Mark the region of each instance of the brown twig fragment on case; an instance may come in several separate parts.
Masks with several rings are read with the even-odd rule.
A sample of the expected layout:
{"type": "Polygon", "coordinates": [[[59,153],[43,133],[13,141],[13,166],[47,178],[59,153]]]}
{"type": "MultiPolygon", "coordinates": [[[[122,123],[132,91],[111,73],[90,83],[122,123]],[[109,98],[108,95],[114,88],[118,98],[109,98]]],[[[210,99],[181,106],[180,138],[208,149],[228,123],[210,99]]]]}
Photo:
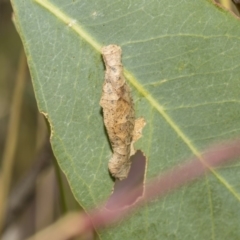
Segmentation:
{"type": "Polygon", "coordinates": [[[142,130],[145,124],[145,120],[142,118],[135,119],[135,111],[130,89],[125,80],[123,73],[123,67],[121,61],[121,55],[122,51],[120,47],[116,45],[109,45],[102,48],[102,56],[106,66],[105,77],[100,104],[103,109],[104,119],[104,123],[108,133],[112,148],[113,154],[108,165],[110,171],[113,176],[121,180],[127,178],[131,165],[130,156],[134,154],[135,152],[133,145],[141,136],[142,130]]]}

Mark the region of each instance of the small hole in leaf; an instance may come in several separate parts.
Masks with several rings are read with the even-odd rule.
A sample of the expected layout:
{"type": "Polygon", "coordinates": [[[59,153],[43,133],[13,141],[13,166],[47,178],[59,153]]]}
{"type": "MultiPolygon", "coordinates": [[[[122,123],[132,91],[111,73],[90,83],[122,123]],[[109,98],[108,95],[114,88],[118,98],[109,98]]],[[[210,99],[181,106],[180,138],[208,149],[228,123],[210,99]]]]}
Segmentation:
{"type": "Polygon", "coordinates": [[[114,190],[112,194],[109,198],[106,205],[106,208],[110,210],[114,210],[123,208],[131,205],[135,203],[137,199],[143,195],[144,183],[145,174],[146,162],[146,158],[141,150],[137,150],[135,154],[131,157],[132,164],[127,178],[123,180],[122,181],[118,180],[115,181],[114,190]],[[123,200],[123,198],[126,194],[131,195],[133,195],[126,201],[121,201],[121,197],[123,200]]]}

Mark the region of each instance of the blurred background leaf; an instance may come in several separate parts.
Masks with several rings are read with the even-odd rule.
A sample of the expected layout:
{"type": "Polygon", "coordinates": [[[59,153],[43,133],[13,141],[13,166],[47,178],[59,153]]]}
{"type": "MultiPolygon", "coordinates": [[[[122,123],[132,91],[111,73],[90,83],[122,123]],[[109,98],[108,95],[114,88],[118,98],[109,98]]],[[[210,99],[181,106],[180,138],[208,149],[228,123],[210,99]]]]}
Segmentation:
{"type": "MultiPolygon", "coordinates": [[[[60,171],[60,177],[62,180],[61,191],[63,191],[65,196],[65,205],[62,201],[62,198],[59,189],[59,185],[54,168],[54,158],[49,143],[49,135],[45,120],[38,110],[28,69],[24,66],[25,78],[24,88],[21,92],[22,103],[19,110],[19,121],[16,132],[9,134],[10,117],[15,111],[11,111],[12,107],[15,89],[18,84],[19,76],[19,64],[23,61],[21,55],[23,49],[20,38],[16,30],[12,21],[12,9],[10,1],[2,0],[0,2],[0,168],[1,172],[0,177],[0,186],[2,182],[3,171],[2,167],[7,145],[12,145],[12,143],[7,144],[7,138],[11,138],[13,134],[16,135],[16,147],[10,146],[10,154],[14,156],[12,160],[13,164],[7,174],[10,178],[10,184],[7,198],[7,203],[3,226],[0,227],[4,231],[0,238],[7,240],[17,240],[24,239],[52,223],[67,210],[76,210],[80,208],[76,202],[63,175],[60,171]],[[45,201],[39,199],[51,191],[45,201]],[[47,207],[48,211],[44,211],[47,207]],[[46,185],[46,178],[48,180],[46,185]]],[[[3,201],[0,204],[0,211],[2,216],[3,201]]]]}

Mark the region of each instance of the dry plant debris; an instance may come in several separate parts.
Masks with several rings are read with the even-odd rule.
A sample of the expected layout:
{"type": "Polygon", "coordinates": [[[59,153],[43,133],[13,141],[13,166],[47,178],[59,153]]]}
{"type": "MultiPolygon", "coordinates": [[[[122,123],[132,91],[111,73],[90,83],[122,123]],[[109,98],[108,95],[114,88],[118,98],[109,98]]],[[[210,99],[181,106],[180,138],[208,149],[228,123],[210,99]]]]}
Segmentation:
{"type": "Polygon", "coordinates": [[[130,89],[126,82],[123,72],[123,67],[121,61],[121,55],[122,51],[120,47],[116,45],[109,45],[102,48],[102,56],[106,66],[105,77],[100,104],[103,109],[104,118],[104,122],[112,146],[113,154],[109,162],[108,166],[111,173],[114,177],[120,180],[125,179],[128,175],[131,166],[131,162],[130,158],[135,152],[133,145],[142,135],[141,133],[146,121],[142,118],[135,119],[135,111],[130,89]]]}

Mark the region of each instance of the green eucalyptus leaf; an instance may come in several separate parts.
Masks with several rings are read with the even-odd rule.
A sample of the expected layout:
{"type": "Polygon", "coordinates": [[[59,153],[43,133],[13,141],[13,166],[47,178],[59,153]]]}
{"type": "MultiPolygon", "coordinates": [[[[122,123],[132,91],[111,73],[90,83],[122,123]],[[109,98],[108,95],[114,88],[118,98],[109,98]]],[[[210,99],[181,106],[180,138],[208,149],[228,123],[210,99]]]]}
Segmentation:
{"type": "MultiPolygon", "coordinates": [[[[12,0],[16,22],[27,56],[39,109],[47,116],[52,128],[51,142],[57,159],[61,168],[68,178],[72,190],[77,200],[86,210],[96,206],[110,196],[114,184],[107,168],[108,161],[111,156],[111,149],[104,129],[102,113],[99,105],[104,77],[104,67],[100,52],[100,46],[111,44],[121,45],[123,52],[123,63],[127,80],[131,87],[137,116],[143,116],[146,120],[147,124],[143,131],[143,136],[135,145],[147,155],[146,179],[151,178],[191,156],[200,156],[202,150],[211,143],[228,139],[238,136],[240,127],[240,67],[240,22],[230,14],[215,6],[212,2],[205,0],[187,0],[183,1],[163,0],[110,1],[102,0],[83,0],[77,1],[51,0],[12,0]]],[[[202,179],[173,193],[161,200],[154,201],[135,213],[132,217],[116,227],[99,233],[100,239],[200,239],[240,239],[239,168],[236,164],[216,169],[217,176],[207,175],[202,179]]]]}

